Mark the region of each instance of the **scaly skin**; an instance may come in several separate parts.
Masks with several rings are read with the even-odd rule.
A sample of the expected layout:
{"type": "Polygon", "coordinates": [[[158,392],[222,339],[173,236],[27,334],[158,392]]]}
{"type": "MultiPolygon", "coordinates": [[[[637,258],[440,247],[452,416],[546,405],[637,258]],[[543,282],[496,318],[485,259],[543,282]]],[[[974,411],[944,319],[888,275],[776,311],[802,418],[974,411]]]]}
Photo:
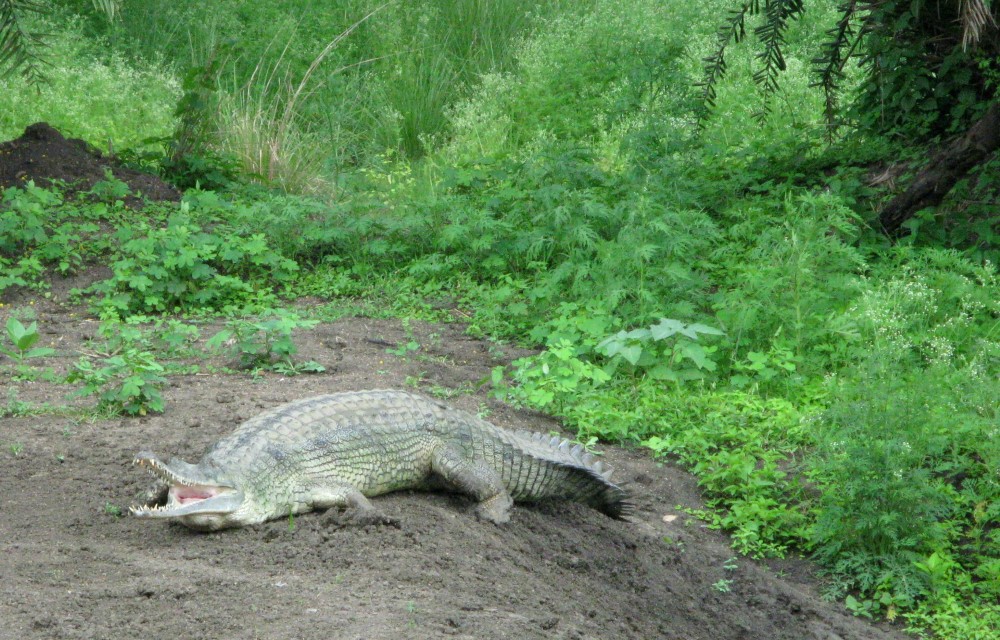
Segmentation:
{"type": "Polygon", "coordinates": [[[332,394],[291,402],[252,418],[214,445],[196,466],[176,459],[164,464],[153,453],[139,453],[134,461],[170,485],[167,504],[160,507],[132,507],[131,512],[138,517],[175,519],[194,529],[211,530],[247,525],[317,509],[353,506],[369,516],[379,517],[367,498],[402,489],[444,487],[467,494],[478,500],[476,515],[498,524],[508,521],[512,502],[564,499],[585,503],[616,519],[624,516],[629,508],[624,490],[609,481],[610,471],[579,447],[570,448],[567,442],[533,433],[505,431],[474,416],[422,396],[400,391],[383,390],[332,394]]]}

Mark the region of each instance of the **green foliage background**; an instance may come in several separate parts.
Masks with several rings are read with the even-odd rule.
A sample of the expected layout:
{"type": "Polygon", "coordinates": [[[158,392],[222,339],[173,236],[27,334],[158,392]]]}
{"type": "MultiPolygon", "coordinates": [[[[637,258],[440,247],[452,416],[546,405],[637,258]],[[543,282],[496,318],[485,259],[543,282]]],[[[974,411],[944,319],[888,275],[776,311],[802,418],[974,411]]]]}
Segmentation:
{"type": "MultiPolygon", "coordinates": [[[[913,221],[909,239],[891,247],[875,226],[878,197],[867,174],[889,161],[921,152],[905,145],[927,135],[927,121],[880,136],[860,116],[829,143],[821,92],[810,87],[809,63],[837,15],[835,2],[816,2],[786,33],[785,73],[769,119],[759,123],[754,52],[737,46],[728,53],[730,73],[719,83],[715,114],[698,129],[697,80],[728,2],[460,0],[378,4],[370,1],[245,3],[215,0],[207,2],[122,2],[121,20],[108,24],[84,2],[62,2],[42,25],[52,30],[50,83],[37,93],[8,79],[0,92],[0,134],[9,139],[40,118],[98,145],[135,146],[134,161],[195,184],[181,205],[127,215],[116,202],[69,202],[50,190],[7,190],[0,213],[0,285],[45,288],[47,272],[70,273],[106,254],[114,275],[80,295],[110,322],[137,314],[239,315],[266,311],[297,295],[321,296],[335,315],[369,300],[369,312],[436,319],[433,302],[468,310],[470,333],[540,346],[540,353],[493,373],[498,396],[559,415],[582,437],[634,442],[682,462],[698,476],[709,507],[698,516],[733,535],[735,549],[754,556],[806,552],[823,565],[833,594],[861,615],[903,618],[915,629],[949,638],[988,638],[1000,625],[1000,409],[1000,280],[997,273],[996,179],[985,169],[942,206],[970,212],[943,226],[930,213],[913,221]],[[294,91],[326,43],[358,25],[315,69],[298,100],[294,91]],[[173,133],[188,136],[184,160],[167,158],[173,133]],[[248,150],[272,157],[266,165],[249,164],[248,150]],[[117,227],[115,235],[97,234],[98,224],[117,227]]],[[[83,365],[79,374],[101,389],[100,369],[83,365]]],[[[861,74],[849,66],[843,85],[852,92],[861,74]]],[[[890,81],[907,83],[904,67],[890,81]]]]}

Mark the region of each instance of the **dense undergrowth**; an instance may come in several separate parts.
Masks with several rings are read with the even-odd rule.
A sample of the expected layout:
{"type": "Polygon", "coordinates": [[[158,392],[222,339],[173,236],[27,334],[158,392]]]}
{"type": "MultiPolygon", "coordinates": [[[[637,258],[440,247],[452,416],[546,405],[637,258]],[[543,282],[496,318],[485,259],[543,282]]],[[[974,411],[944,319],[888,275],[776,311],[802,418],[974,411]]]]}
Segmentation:
{"type": "MultiPolygon", "coordinates": [[[[909,239],[891,246],[873,226],[877,197],[864,175],[878,163],[912,153],[885,138],[847,128],[831,146],[820,118],[822,98],[809,88],[804,64],[833,10],[819,3],[790,36],[784,90],[763,126],[752,117],[756,88],[734,73],[719,86],[716,116],[700,131],[693,125],[699,56],[712,44],[718,3],[660,3],[456,2],[387,5],[358,25],[288,117],[287,140],[254,138],[288,113],[281,110],[323,45],[378,6],[358,0],[317,12],[295,1],[262,7],[212,13],[194,3],[124,3],[124,21],[103,33],[104,51],[78,44],[99,26],[80,19],[62,25],[54,45],[55,80],[47,95],[65,96],[64,76],[98,59],[95,96],[129,92],[131,110],[58,111],[54,100],[4,92],[4,135],[43,117],[97,143],[108,133],[133,143],[178,132],[195,136],[204,155],[182,166],[192,187],[179,206],[149,206],[136,216],[113,197],[65,202],[59,193],[30,187],[6,191],[0,213],[0,286],[45,289],[48,272],[72,273],[95,261],[108,262],[113,276],[80,293],[109,329],[171,318],[178,345],[188,342],[181,316],[230,316],[241,356],[272,355],[274,337],[292,370],[290,332],[305,321],[268,311],[299,294],[332,301],[320,315],[345,309],[439,320],[458,309],[476,334],[542,346],[540,353],[493,373],[498,396],[558,415],[587,442],[591,438],[640,443],[691,468],[704,489],[707,509],[694,514],[731,533],[737,550],[757,557],[802,551],[818,560],[829,578],[830,593],[861,615],[904,619],[915,629],[945,638],[992,638],[1000,622],[1000,294],[994,218],[936,227],[931,215],[914,221],[909,239]],[[323,190],[312,197],[211,179],[235,171],[225,158],[240,148],[313,155],[297,178],[252,168],[258,182],[323,190]],[[210,74],[189,76],[187,106],[171,117],[179,70],[191,65],[210,74]],[[232,114],[253,115],[236,128],[232,114]],[[265,313],[257,324],[239,317],[265,313]]],[[[161,373],[138,356],[156,349],[136,335],[130,341],[137,364],[121,361],[142,410],[159,408],[139,389],[161,373]]],[[[961,194],[989,198],[998,185],[985,172],[961,194]]],[[[99,368],[83,363],[75,374],[100,388],[99,368]]],[[[730,65],[749,67],[751,54],[735,50],[730,65]]],[[[145,166],[178,168],[148,155],[145,166]]]]}

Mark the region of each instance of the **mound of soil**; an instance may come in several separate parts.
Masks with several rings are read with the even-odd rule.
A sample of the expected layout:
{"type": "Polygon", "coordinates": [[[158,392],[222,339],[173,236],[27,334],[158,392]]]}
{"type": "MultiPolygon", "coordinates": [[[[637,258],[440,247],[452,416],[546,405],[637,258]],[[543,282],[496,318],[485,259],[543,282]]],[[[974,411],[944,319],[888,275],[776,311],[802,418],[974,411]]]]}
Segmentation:
{"type": "Polygon", "coordinates": [[[124,182],[129,186],[131,193],[124,202],[132,208],[141,207],[143,199],[154,201],[178,201],[181,195],[177,189],[155,176],[120,166],[115,161],[80,139],[67,139],[58,131],[46,123],[40,122],[28,126],[21,137],[0,144],[0,188],[22,186],[32,179],[37,186],[48,187],[56,181],[65,185],[65,193],[69,195],[90,190],[96,183],[106,179],[105,170],[110,170],[114,177],[124,182]]]}
{"type": "MultiPolygon", "coordinates": [[[[70,386],[18,376],[11,360],[0,357],[0,387],[7,389],[13,414],[0,423],[0,638],[367,638],[570,639],[797,640],[902,639],[893,629],[876,627],[821,599],[807,562],[789,560],[766,565],[735,555],[724,535],[708,530],[678,507],[701,507],[697,482],[681,469],[654,461],[646,452],[605,446],[605,459],[633,495],[637,510],[628,522],[616,521],[576,503],[515,506],[510,523],[500,527],[475,519],[468,499],[447,493],[399,492],[372,500],[400,526],[344,527],[336,515],[315,513],[207,535],[176,525],[130,518],[123,508],[149,499],[150,477],[129,465],[134,453],[146,449],[195,461],[215,441],[253,415],[287,401],[331,391],[418,387],[504,427],[548,432],[561,430],[552,418],[500,404],[474,385],[496,366],[528,352],[471,339],[458,324],[434,325],[347,317],[295,334],[300,358],[324,364],[324,374],[293,376],[204,373],[170,376],[162,416],[81,420],[51,410],[32,414],[21,403],[56,406],[88,401],[67,398],[70,386]],[[387,345],[419,341],[421,350],[400,357],[387,353],[387,345]]],[[[35,364],[62,375],[88,345],[98,323],[81,308],[40,300],[32,304],[48,345],[58,353],[35,364]]],[[[201,336],[211,336],[218,326],[203,325],[201,336]]],[[[0,325],[11,311],[0,307],[0,325]]]]}

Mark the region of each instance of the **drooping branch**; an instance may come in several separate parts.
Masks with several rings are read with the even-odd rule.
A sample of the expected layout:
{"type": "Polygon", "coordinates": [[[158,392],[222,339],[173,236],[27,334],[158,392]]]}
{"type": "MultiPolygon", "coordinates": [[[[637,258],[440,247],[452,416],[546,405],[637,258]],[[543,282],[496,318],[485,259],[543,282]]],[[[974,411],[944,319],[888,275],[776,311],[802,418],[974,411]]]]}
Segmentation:
{"type": "Polygon", "coordinates": [[[745,2],[740,9],[731,11],[725,23],[717,29],[717,46],[710,56],[703,58],[704,68],[704,76],[702,81],[696,84],[702,91],[698,116],[699,122],[703,122],[711,108],[715,107],[716,91],[716,85],[719,79],[725,74],[726,68],[725,52],[730,42],[740,43],[745,36],[745,21],[747,14],[751,11],[753,2],[745,2]]]}
{"type": "Polygon", "coordinates": [[[824,112],[827,125],[834,126],[837,114],[837,96],[845,65],[850,58],[859,41],[856,37],[853,25],[858,8],[858,0],[848,0],[839,6],[840,17],[834,27],[827,32],[829,38],[822,46],[822,53],[811,61],[818,79],[809,86],[822,88],[824,93],[824,112]]]}
{"type": "Polygon", "coordinates": [[[772,0],[765,4],[765,21],[753,31],[763,45],[763,49],[756,55],[762,66],[753,74],[753,81],[763,89],[763,97],[761,108],[754,116],[759,120],[765,119],[770,112],[770,96],[778,91],[778,74],[786,70],[786,64],[782,50],[785,44],[785,35],[789,18],[800,16],[804,9],[802,0],[772,0]]]}

